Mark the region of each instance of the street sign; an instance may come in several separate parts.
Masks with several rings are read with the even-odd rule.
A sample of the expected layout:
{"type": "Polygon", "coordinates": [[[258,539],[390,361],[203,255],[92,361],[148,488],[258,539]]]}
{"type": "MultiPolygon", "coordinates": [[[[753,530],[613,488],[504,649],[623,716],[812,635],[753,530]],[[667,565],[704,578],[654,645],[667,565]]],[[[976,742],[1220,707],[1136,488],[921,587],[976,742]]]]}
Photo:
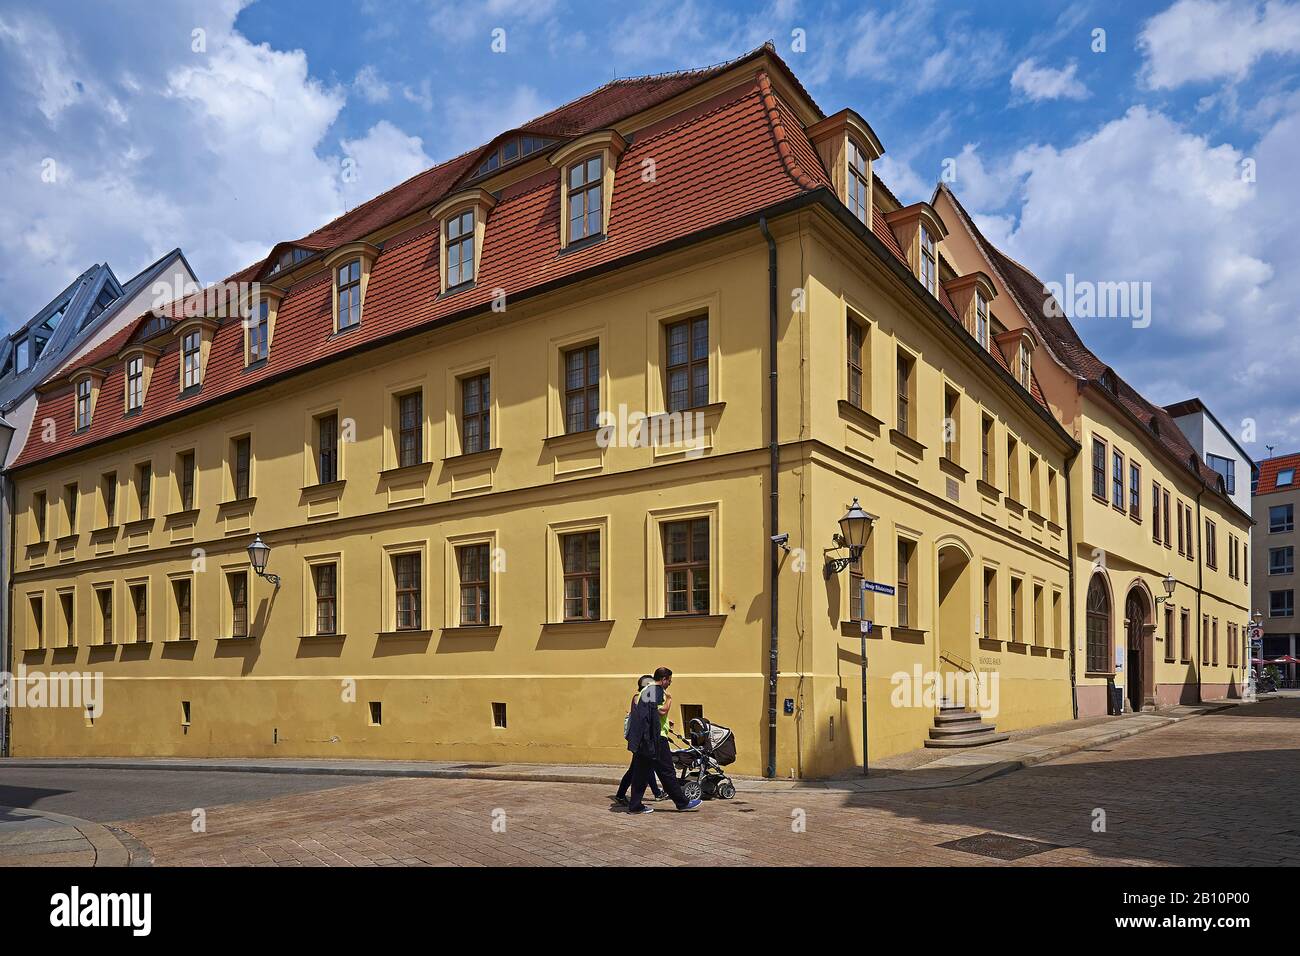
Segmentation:
{"type": "Polygon", "coordinates": [[[861,586],[863,591],[870,591],[874,593],[891,596],[895,594],[895,588],[892,586],[871,581],[863,580],[861,586]]]}
{"type": "Polygon", "coordinates": [[[873,623],[869,620],[864,619],[860,621],[860,633],[865,636],[869,634],[873,623]]]}

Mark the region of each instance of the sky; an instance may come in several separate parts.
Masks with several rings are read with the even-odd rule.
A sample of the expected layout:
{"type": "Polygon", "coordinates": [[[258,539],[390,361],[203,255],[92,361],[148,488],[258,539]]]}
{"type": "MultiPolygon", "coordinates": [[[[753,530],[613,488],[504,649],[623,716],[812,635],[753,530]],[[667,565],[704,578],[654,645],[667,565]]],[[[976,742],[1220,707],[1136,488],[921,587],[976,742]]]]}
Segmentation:
{"type": "Polygon", "coordinates": [[[582,3],[563,0],[137,0],[44,0],[42,4],[0,1],[0,325],[8,330],[26,320],[91,263],[107,261],[122,280],[179,245],[203,282],[216,281],[263,257],[275,242],[296,238],[404,179],[617,77],[697,67],[733,58],[770,39],[827,115],[850,106],[868,120],[886,147],[876,171],[905,203],[929,198],[938,179],[948,181],[989,238],[1047,282],[1082,290],[1095,283],[1131,283],[1144,312],[1096,318],[1072,298],[1064,304],[1091,348],[1150,399],[1164,404],[1199,395],[1255,460],[1300,449],[1300,336],[1296,332],[1300,251],[1300,176],[1300,0],[1180,0],[1099,2],[702,2],[582,3]]]}

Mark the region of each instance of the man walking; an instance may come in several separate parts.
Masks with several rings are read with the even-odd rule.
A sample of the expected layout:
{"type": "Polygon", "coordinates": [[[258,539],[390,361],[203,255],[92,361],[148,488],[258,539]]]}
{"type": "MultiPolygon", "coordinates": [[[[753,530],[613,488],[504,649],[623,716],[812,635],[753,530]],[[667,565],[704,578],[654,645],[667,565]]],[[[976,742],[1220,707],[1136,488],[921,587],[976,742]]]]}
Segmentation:
{"type": "Polygon", "coordinates": [[[661,722],[671,708],[671,698],[666,692],[672,681],[672,671],[665,667],[660,667],[653,673],[653,682],[643,689],[629,717],[628,748],[633,754],[629,813],[652,813],[654,808],[643,805],[643,796],[651,774],[655,774],[679,811],[695,811],[702,802],[698,799],[688,801],[673,771],[668,741],[661,731],[661,722]]]}

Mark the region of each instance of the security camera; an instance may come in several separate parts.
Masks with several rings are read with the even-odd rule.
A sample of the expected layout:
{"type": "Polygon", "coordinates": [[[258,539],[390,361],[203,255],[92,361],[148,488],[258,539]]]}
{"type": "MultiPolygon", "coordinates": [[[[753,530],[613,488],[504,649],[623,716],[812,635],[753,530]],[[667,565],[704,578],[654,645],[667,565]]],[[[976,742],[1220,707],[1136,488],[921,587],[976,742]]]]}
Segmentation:
{"type": "Polygon", "coordinates": [[[775,544],[786,549],[789,538],[789,533],[780,533],[775,535],[771,536],[771,541],[775,544]]]}

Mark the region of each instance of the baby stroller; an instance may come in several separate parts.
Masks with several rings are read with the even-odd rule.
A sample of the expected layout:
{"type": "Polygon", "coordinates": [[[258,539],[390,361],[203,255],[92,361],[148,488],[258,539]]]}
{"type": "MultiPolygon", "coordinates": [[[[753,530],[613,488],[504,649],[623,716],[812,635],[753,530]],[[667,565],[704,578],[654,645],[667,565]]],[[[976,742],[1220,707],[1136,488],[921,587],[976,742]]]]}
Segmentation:
{"type": "Polygon", "coordinates": [[[680,782],[687,799],[732,799],[736,793],[734,784],[722,769],[736,760],[736,748],[734,734],[730,729],[701,718],[693,718],[688,728],[689,740],[671,732],[671,736],[685,744],[684,748],[671,750],[674,765],[680,772],[680,782]]]}

